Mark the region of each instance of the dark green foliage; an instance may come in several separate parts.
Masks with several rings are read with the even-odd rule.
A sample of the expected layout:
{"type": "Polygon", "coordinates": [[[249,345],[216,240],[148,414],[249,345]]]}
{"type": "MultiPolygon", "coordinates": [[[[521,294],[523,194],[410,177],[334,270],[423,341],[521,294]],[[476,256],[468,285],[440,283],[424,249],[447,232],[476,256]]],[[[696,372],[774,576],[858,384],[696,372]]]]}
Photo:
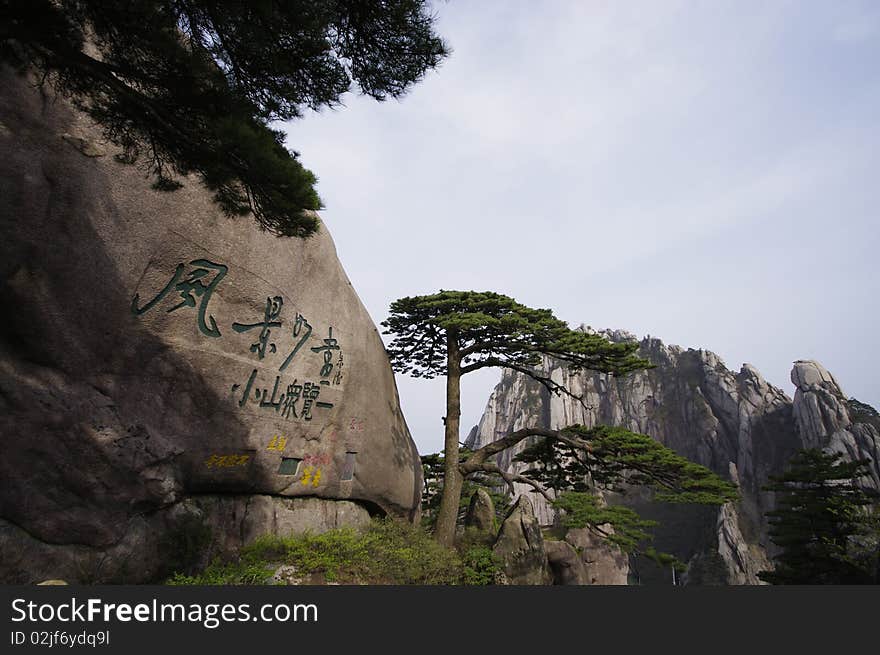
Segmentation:
{"type": "Polygon", "coordinates": [[[857,480],[866,474],[869,460],[843,461],[840,453],[829,454],[816,449],[799,451],[790,461],[787,469],[781,476],[772,476],[766,490],[778,493],[776,509],[767,513],[770,538],[782,550],[774,557],[776,569],[759,573],[759,578],[773,584],[879,584],[880,527],[878,523],[876,491],[860,487],[857,480]]]}
{"type": "Polygon", "coordinates": [[[304,109],[338,105],[355,80],[361,91],[377,99],[400,96],[447,55],[445,44],[432,32],[433,22],[423,0],[389,0],[373,2],[350,0],[292,0],[284,3],[259,0],[243,3],[212,0],[3,0],[0,4],[0,60],[22,70],[31,68],[104,127],[107,138],[123,148],[123,162],[143,161],[161,191],[179,188],[181,175],[197,174],[229,215],[254,214],[260,226],[280,235],[304,237],[316,232],[319,220],[309,211],[321,208],[314,175],[300,164],[297,154],[284,148],[282,132],[270,129],[269,122],[301,116],[304,109]]]}
{"type": "Polygon", "coordinates": [[[585,461],[585,451],[555,440],[538,437],[536,441],[515,456],[514,461],[532,465],[522,473],[540,482],[546,488],[579,492],[591,491],[592,486],[589,479],[589,470],[585,461]]]}
{"type": "Polygon", "coordinates": [[[516,456],[514,460],[535,465],[523,474],[539,481],[549,488],[582,492],[596,488],[625,493],[627,486],[642,486],[654,491],[656,500],[667,502],[719,505],[739,498],[734,485],[722,479],[707,468],[692,462],[646,435],[635,433],[620,427],[602,426],[591,428],[575,425],[562,429],[560,433],[584,440],[587,447],[581,449],[554,439],[542,438],[516,456]]]}
{"type": "Polygon", "coordinates": [[[504,367],[526,373],[546,385],[549,381],[536,376],[532,368],[540,364],[545,354],[563,362],[573,370],[587,369],[621,374],[651,366],[648,362],[635,356],[638,343],[612,343],[600,335],[570,329],[564,322],[554,317],[550,310],[529,308],[504,295],[491,292],[457,291],[441,291],[431,295],[402,298],[392,303],[389,318],[382,323],[386,333],[395,337],[387,349],[395,371],[418,377],[431,378],[446,375],[448,335],[455,335],[461,354],[461,374],[488,367],[504,367]]]}
{"type": "MultiPolygon", "coordinates": [[[[445,461],[442,453],[436,453],[421,456],[423,471],[423,488],[421,505],[422,513],[422,526],[432,530],[436,521],[442,493],[445,461]]],[[[500,522],[505,517],[510,506],[510,498],[504,491],[504,482],[499,476],[480,473],[465,479],[463,483],[459,506],[459,519],[463,519],[468,509],[471,497],[478,488],[483,488],[489,495],[493,502],[496,519],[500,522]]],[[[461,461],[465,461],[471,452],[463,447],[460,451],[461,461]]]]}
{"type": "Polygon", "coordinates": [[[651,536],[647,529],[656,526],[655,522],[641,519],[635,511],[627,507],[616,505],[604,505],[593,493],[568,491],[561,493],[553,503],[555,508],[564,512],[560,522],[565,529],[580,528],[587,528],[595,531],[627,553],[640,551],[640,545],[650,540],[651,536]]]}
{"type": "Polygon", "coordinates": [[[658,525],[655,521],[643,519],[634,509],[619,505],[606,505],[593,493],[568,491],[562,493],[553,503],[554,507],[563,512],[560,522],[563,528],[568,529],[586,528],[618,547],[622,552],[647,558],[660,567],[674,566],[679,571],[687,569],[685,565],[670,554],[658,551],[650,545],[654,535],[648,530],[658,525]]]}
{"type": "Polygon", "coordinates": [[[657,522],[643,519],[634,509],[620,505],[607,505],[594,493],[599,489],[623,493],[633,486],[639,486],[653,491],[654,499],[665,502],[720,505],[738,498],[735,486],[704,467],[691,462],[647,436],[616,427],[600,426],[589,429],[575,424],[560,431],[562,435],[577,438],[582,447],[544,436],[516,456],[514,460],[532,465],[521,474],[539,482],[546,488],[553,489],[559,494],[553,504],[555,508],[562,511],[561,523],[564,528],[585,528],[619,547],[622,551],[647,557],[660,565],[678,564],[674,557],[657,551],[649,545],[653,537],[650,530],[657,522]]]}
{"type": "Polygon", "coordinates": [[[471,526],[458,533],[455,542],[455,549],[458,554],[462,564],[462,584],[481,586],[496,584],[500,579],[503,567],[502,560],[494,553],[492,548],[497,536],[494,531],[483,531],[471,526]]]}
{"type": "Polygon", "coordinates": [[[484,586],[496,584],[502,569],[500,560],[488,545],[474,545],[462,551],[461,556],[463,569],[462,578],[462,583],[466,585],[479,586],[484,586]]]}
{"type": "Polygon", "coordinates": [[[422,525],[427,528],[431,528],[436,520],[436,513],[442,493],[442,483],[445,464],[442,452],[420,456],[423,470],[423,486],[421,498],[422,525]]]}

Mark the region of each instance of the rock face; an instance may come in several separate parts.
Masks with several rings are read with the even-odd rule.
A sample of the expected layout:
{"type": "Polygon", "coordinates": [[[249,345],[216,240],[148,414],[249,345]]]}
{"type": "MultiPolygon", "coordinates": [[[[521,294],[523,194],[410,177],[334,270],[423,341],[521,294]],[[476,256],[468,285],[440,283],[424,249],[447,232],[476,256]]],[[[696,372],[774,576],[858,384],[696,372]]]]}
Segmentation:
{"type": "Polygon", "coordinates": [[[630,568],[627,556],[618,549],[590,533],[588,529],[570,529],[565,536],[565,542],[571,545],[579,555],[584,571],[584,582],[579,584],[600,585],[623,585],[627,584],[630,568]]]}
{"type": "MultiPolygon", "coordinates": [[[[683,579],[693,584],[758,584],[757,572],[769,567],[765,512],[773,507],[773,495],[761,490],[769,475],[781,473],[793,452],[804,447],[823,447],[846,453],[849,458],[870,457],[874,463],[869,484],[880,488],[880,417],[869,407],[848,401],[833,377],[816,362],[796,362],[791,377],[797,387],[793,401],[781,390],[767,383],[753,366],[744,363],[739,372],[729,371],[714,352],[667,346],[653,337],[640,341],[640,353],[658,367],[619,378],[601,374],[574,374],[546,359],[543,371],[584,398],[584,404],[565,396],[552,396],[523,375],[506,371],[490,398],[480,423],[471,431],[466,445],[475,449],[514,430],[531,425],[554,428],[577,423],[588,426],[600,424],[616,425],[651,436],[690,459],[708,467],[740,486],[741,502],[721,508],[682,508],[654,503],[637,496],[626,501],[647,516],[660,521],[654,545],[692,564],[683,579]]],[[[641,582],[671,582],[671,572],[649,572],[649,567],[641,566],[630,575],[641,582]]],[[[603,558],[600,578],[626,582],[625,557],[615,578],[607,558],[603,558]]],[[[535,511],[542,525],[553,523],[553,510],[538,497],[535,511]]],[[[516,471],[512,457],[529,444],[521,443],[519,448],[499,454],[499,465],[516,471]]],[[[606,332],[610,340],[635,340],[628,332],[606,332]]],[[[518,494],[528,490],[518,486],[518,494]]]]}
{"type": "Polygon", "coordinates": [[[552,578],[544,545],[544,539],[531,502],[527,496],[521,495],[508,514],[502,524],[492,551],[501,560],[506,583],[513,585],[541,585],[550,584],[552,578]]]}
{"type": "Polygon", "coordinates": [[[496,529],[495,510],[494,504],[489,494],[482,488],[478,488],[473,494],[470,500],[468,510],[465,517],[465,526],[474,528],[481,531],[490,532],[494,533],[496,529]]]}
{"type": "Polygon", "coordinates": [[[589,585],[590,581],[586,568],[577,550],[569,543],[565,541],[545,541],[545,549],[548,562],[553,578],[553,585],[589,585]]]}
{"type": "Polygon", "coordinates": [[[20,583],[58,577],[73,581],[142,582],[165,574],[174,543],[204,537],[216,552],[240,545],[256,534],[359,524],[372,512],[415,518],[418,511],[422,468],[400,409],[394,379],[379,334],[341,267],[327,229],[308,240],[280,239],[260,231],[249,217],[226,218],[194,178],[174,194],[153,191],[142,170],[118,163],[97,129],[60,99],[42,97],[27,81],[0,70],[0,308],[0,557],[0,581],[20,583]]]}
{"type": "Polygon", "coordinates": [[[868,458],[872,463],[867,484],[880,489],[880,417],[875,410],[865,405],[848,401],[836,379],[819,362],[802,360],[795,362],[790,378],[795,385],[794,408],[795,420],[806,447],[825,448],[832,452],[840,452],[852,460],[868,458]]]}

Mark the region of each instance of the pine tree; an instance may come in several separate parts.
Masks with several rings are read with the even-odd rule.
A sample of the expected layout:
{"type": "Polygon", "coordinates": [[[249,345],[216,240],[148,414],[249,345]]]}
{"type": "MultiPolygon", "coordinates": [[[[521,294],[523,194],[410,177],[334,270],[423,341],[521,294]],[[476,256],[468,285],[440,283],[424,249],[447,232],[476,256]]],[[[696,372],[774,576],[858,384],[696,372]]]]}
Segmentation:
{"type": "Polygon", "coordinates": [[[767,513],[771,540],[781,549],[774,559],[776,569],[759,573],[760,579],[774,584],[879,584],[880,533],[876,506],[878,497],[874,490],[860,486],[859,479],[867,473],[868,460],[844,461],[840,453],[826,453],[816,449],[799,451],[791,460],[783,475],[771,477],[766,489],[778,493],[777,508],[767,513]]]}
{"type": "Polygon", "coordinates": [[[737,494],[732,484],[722,479],[709,469],[691,461],[646,435],[633,432],[624,428],[601,425],[591,428],[573,424],[559,431],[550,431],[550,438],[544,437],[517,455],[514,459],[533,466],[521,474],[557,491],[585,492],[599,490],[624,493],[628,487],[638,486],[651,490],[655,500],[662,502],[719,505],[736,499],[737,494]]]}
{"type": "MultiPolygon", "coordinates": [[[[395,371],[426,378],[445,376],[447,384],[444,449],[445,465],[442,495],[435,534],[439,542],[451,547],[461,498],[462,478],[459,449],[460,381],[462,376],[483,368],[496,367],[518,371],[536,380],[551,392],[571,394],[564,386],[541,374],[536,368],[545,356],[553,357],[573,370],[586,369],[621,374],[650,366],[649,362],[636,356],[637,343],[613,343],[600,335],[571,329],[548,310],[529,308],[504,295],[491,292],[457,291],[442,291],[432,295],[402,298],[392,303],[389,318],[382,324],[393,338],[387,350],[395,371]]],[[[484,467],[485,459],[468,459],[472,466],[481,466],[484,473],[500,473],[484,467]]]]}
{"type": "Polygon", "coordinates": [[[677,563],[672,556],[655,550],[650,544],[653,538],[650,529],[657,523],[642,518],[634,509],[620,505],[608,505],[602,502],[596,491],[609,491],[624,495],[634,487],[651,490],[654,499],[661,502],[712,505],[719,505],[736,500],[738,496],[735,486],[704,467],[690,461],[648,436],[617,427],[603,426],[589,428],[573,424],[558,432],[558,436],[542,437],[514,457],[515,461],[531,465],[520,474],[557,493],[551,504],[563,512],[561,525],[566,528],[583,528],[619,547],[623,552],[645,555],[661,565],[677,563]]]}
{"type": "MultiPolygon", "coordinates": [[[[573,424],[560,430],[537,428],[523,428],[473,451],[463,450],[459,452],[458,472],[466,485],[471,480],[494,487],[506,483],[512,496],[515,482],[528,485],[562,513],[561,526],[568,528],[586,528],[595,535],[610,542],[625,552],[644,555],[664,565],[675,563],[672,556],[658,552],[649,544],[653,537],[649,531],[656,523],[642,518],[635,510],[619,505],[606,505],[597,492],[608,491],[624,494],[635,486],[651,491],[655,500],[662,502],[719,505],[736,500],[738,496],[735,486],[704,467],[688,460],[648,436],[617,427],[599,426],[591,428],[573,424]],[[496,455],[526,440],[534,441],[513,459],[531,466],[520,473],[504,472],[495,461],[496,455]]],[[[430,513],[436,511],[437,499],[444,485],[444,458],[440,453],[423,457],[426,472],[425,505],[430,513]]]]}
{"type": "Polygon", "coordinates": [[[261,227],[279,235],[307,237],[318,229],[318,218],[310,211],[321,208],[313,174],[301,165],[297,153],[286,150],[282,132],[269,127],[270,123],[300,117],[305,110],[338,105],[355,80],[362,92],[378,100],[400,96],[449,53],[444,43],[433,32],[434,18],[428,13],[425,0],[311,0],[228,2],[209,0],[0,0],[0,61],[24,72],[35,71],[38,79],[69,98],[102,126],[108,139],[122,148],[121,162],[143,161],[155,180],[154,188],[170,191],[180,187],[182,175],[196,173],[228,215],[253,214],[261,227]]]}
{"type": "Polygon", "coordinates": [[[381,324],[395,337],[388,348],[391,364],[396,371],[427,378],[444,375],[447,381],[444,452],[445,466],[442,496],[435,533],[438,542],[451,546],[461,497],[462,477],[459,471],[460,380],[463,375],[488,367],[508,368],[527,374],[553,392],[568,392],[563,386],[538,373],[535,368],[545,354],[554,357],[575,369],[586,368],[622,374],[650,364],[634,355],[637,344],[610,342],[601,336],[571,329],[548,310],[529,308],[504,295],[491,292],[442,291],[432,295],[402,298],[392,303],[389,318],[381,324]]]}

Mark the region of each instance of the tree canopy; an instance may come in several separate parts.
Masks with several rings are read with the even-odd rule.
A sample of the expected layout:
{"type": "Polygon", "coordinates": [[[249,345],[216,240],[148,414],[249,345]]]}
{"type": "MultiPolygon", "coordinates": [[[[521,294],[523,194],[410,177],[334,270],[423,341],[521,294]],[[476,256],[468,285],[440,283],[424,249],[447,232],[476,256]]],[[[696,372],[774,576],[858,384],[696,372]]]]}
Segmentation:
{"type": "Polygon", "coordinates": [[[639,345],[632,343],[613,343],[601,335],[572,329],[548,309],[532,309],[504,295],[492,292],[456,291],[441,291],[435,294],[402,298],[392,303],[389,317],[382,324],[394,338],[388,348],[392,364],[396,371],[416,377],[431,378],[448,374],[448,344],[456,345],[462,375],[488,367],[508,368],[528,375],[555,392],[565,391],[562,386],[539,374],[535,369],[546,355],[558,360],[574,371],[586,369],[622,374],[652,366],[649,362],[634,355],[639,345]]]}
{"type": "Polygon", "coordinates": [[[826,453],[817,449],[801,450],[791,459],[785,472],[779,476],[772,476],[766,490],[778,493],[776,509],[767,512],[770,539],[781,549],[774,558],[775,570],[758,573],[761,579],[774,584],[880,584],[880,518],[877,513],[878,493],[859,484],[859,478],[867,474],[868,460],[844,461],[841,453],[826,453]]]}
{"type": "Polygon", "coordinates": [[[403,298],[392,302],[389,316],[382,324],[393,338],[387,349],[394,371],[427,378],[445,376],[447,381],[444,447],[444,480],[435,536],[441,543],[452,545],[461,496],[462,476],[459,466],[460,380],[463,375],[489,367],[507,368],[528,375],[552,392],[573,395],[565,386],[542,374],[538,367],[546,355],[576,371],[586,369],[620,375],[652,365],[636,355],[637,343],[613,343],[601,335],[572,329],[549,310],[530,308],[505,295],[489,292],[442,290],[435,294],[403,298]]]}
{"type": "Polygon", "coordinates": [[[180,188],[180,175],[197,174],[226,213],[239,216],[252,212],[261,227],[279,235],[307,237],[318,229],[318,220],[312,212],[322,206],[315,188],[316,177],[300,163],[297,153],[285,149],[283,132],[269,128],[270,122],[300,117],[304,110],[338,106],[355,81],[361,92],[378,100],[399,97],[449,53],[445,44],[433,31],[434,19],[423,0],[311,0],[232,2],[213,0],[5,0],[0,3],[0,61],[22,70],[36,70],[42,81],[68,97],[102,126],[108,139],[122,148],[121,160],[130,163],[141,160],[155,180],[154,187],[165,191],[180,188]]]}
{"type": "Polygon", "coordinates": [[[623,494],[635,487],[651,490],[654,499],[661,502],[718,505],[737,500],[738,494],[736,487],[707,468],[692,462],[648,436],[617,427],[572,425],[560,430],[523,428],[474,452],[461,466],[464,476],[483,470],[490,472],[498,470],[492,456],[526,439],[538,439],[514,457],[515,461],[527,464],[528,468],[517,474],[500,474],[509,483],[517,482],[531,486],[556,508],[563,511],[562,526],[568,528],[584,528],[615,545],[625,552],[642,554],[662,563],[672,563],[673,557],[656,551],[650,544],[653,537],[649,530],[657,523],[642,518],[635,510],[625,506],[606,504],[597,492],[608,491],[623,494]]]}
{"type": "Polygon", "coordinates": [[[538,436],[539,440],[516,456],[515,460],[533,466],[520,474],[553,489],[579,492],[597,489],[620,493],[625,492],[627,487],[640,486],[653,490],[655,500],[674,503],[721,504],[738,499],[736,488],[704,466],[694,463],[647,435],[636,433],[623,428],[602,425],[591,428],[573,424],[559,431],[527,429],[511,434],[514,439],[523,435],[538,436]]]}

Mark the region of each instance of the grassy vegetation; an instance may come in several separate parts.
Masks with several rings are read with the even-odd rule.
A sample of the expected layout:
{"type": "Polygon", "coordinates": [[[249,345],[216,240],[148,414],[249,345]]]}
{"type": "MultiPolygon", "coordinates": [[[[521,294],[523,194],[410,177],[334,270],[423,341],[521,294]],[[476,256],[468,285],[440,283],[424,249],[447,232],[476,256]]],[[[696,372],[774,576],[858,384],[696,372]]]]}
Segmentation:
{"type": "Polygon", "coordinates": [[[472,538],[463,541],[455,551],[439,545],[421,528],[390,519],[374,520],[365,530],[339,529],[316,535],[309,534],[284,538],[267,536],[244,548],[235,561],[216,560],[197,575],[174,574],[166,583],[177,585],[214,585],[273,584],[272,573],[282,566],[288,566],[294,577],[310,583],[322,580],[344,584],[417,584],[422,585],[491,584],[495,581],[498,565],[488,545],[472,538]]]}

